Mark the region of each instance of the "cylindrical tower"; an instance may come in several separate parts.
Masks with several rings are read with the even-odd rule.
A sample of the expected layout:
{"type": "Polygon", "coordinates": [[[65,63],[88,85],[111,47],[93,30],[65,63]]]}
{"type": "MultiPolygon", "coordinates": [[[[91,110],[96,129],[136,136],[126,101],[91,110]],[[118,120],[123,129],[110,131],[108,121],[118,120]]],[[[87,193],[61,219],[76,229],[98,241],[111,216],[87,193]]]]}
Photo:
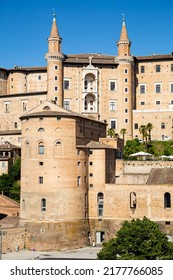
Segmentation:
{"type": "Polygon", "coordinates": [[[87,204],[87,183],[84,177],[86,177],[79,165],[84,165],[87,156],[84,152],[80,154],[80,160],[76,147],[76,120],[74,116],[68,115],[64,112],[56,112],[56,105],[49,102],[50,106],[41,103],[42,112],[31,112],[21,118],[22,124],[22,159],[21,182],[21,201],[20,222],[27,227],[27,242],[26,247],[30,249],[34,248],[38,250],[54,250],[84,246],[88,243],[88,219],[86,214],[87,204]]]}
{"type": "Polygon", "coordinates": [[[47,99],[51,101],[56,101],[57,105],[61,106],[62,108],[63,104],[63,64],[64,56],[61,51],[61,43],[62,39],[60,38],[56,22],[56,17],[54,13],[52,27],[50,35],[48,39],[48,52],[45,57],[47,61],[47,99]]]}

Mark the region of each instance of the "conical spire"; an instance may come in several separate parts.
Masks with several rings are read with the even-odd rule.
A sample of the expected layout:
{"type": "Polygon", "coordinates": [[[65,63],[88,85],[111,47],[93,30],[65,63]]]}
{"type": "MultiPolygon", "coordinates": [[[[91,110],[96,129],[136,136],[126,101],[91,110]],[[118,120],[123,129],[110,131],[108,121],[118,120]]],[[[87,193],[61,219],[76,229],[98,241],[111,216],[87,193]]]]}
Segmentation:
{"type": "Polygon", "coordinates": [[[53,16],[52,28],[51,31],[49,39],[50,38],[59,38],[59,34],[57,25],[56,20],[56,15],[54,11],[53,16]]]}
{"type": "Polygon", "coordinates": [[[118,50],[118,56],[129,56],[130,54],[130,49],[131,43],[128,38],[128,35],[125,22],[125,17],[123,13],[123,19],[121,33],[119,41],[117,42],[118,50]]]}
{"type": "Polygon", "coordinates": [[[127,31],[125,21],[125,17],[123,14],[123,20],[121,32],[120,38],[119,42],[129,42],[127,31]]]}

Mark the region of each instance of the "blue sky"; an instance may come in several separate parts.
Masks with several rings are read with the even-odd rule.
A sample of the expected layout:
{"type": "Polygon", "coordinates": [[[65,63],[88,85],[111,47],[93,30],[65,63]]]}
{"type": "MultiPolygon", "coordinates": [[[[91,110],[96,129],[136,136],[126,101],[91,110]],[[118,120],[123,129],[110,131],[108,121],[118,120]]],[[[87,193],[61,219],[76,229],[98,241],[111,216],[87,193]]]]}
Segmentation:
{"type": "Polygon", "coordinates": [[[62,38],[62,50],[65,54],[88,53],[101,53],[113,55],[117,55],[117,51],[116,42],[119,40],[122,23],[122,13],[124,13],[126,18],[126,22],[129,38],[132,42],[131,49],[131,53],[136,56],[156,54],[167,54],[173,52],[173,0],[85,0],[7,0],[0,0],[0,34],[1,38],[0,43],[0,67],[5,68],[11,68],[15,65],[26,67],[33,66],[43,66],[47,64],[44,58],[47,48],[47,39],[50,33],[52,22],[53,9],[56,9],[57,20],[59,31],[62,38]]]}

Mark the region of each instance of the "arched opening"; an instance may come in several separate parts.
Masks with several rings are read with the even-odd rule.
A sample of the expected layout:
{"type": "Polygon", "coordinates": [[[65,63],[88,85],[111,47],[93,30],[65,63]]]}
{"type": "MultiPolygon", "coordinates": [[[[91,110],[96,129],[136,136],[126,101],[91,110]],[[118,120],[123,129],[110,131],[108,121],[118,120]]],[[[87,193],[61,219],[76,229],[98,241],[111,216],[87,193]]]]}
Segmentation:
{"type": "Polygon", "coordinates": [[[166,192],[164,195],[164,208],[171,208],[171,196],[169,192],[166,192]]]}
{"type": "Polygon", "coordinates": [[[97,204],[98,212],[98,216],[101,217],[103,216],[104,204],[104,196],[102,192],[99,192],[97,196],[97,204]]]}
{"type": "Polygon", "coordinates": [[[94,75],[90,73],[86,75],[84,81],[84,90],[91,91],[95,90],[95,75],[94,75]]]}
{"type": "Polygon", "coordinates": [[[39,142],[38,147],[38,153],[39,155],[43,155],[45,151],[44,147],[44,143],[43,142],[39,142]]]}
{"type": "Polygon", "coordinates": [[[93,112],[96,110],[96,106],[95,102],[96,104],[95,96],[92,94],[87,94],[84,101],[84,110],[88,112],[93,112]]]}

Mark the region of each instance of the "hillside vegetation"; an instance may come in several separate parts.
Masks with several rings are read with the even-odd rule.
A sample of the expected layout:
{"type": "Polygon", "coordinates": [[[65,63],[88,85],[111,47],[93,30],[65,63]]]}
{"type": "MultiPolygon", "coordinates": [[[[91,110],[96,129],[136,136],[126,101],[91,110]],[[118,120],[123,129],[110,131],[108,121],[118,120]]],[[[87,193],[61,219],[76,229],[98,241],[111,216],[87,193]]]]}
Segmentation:
{"type": "MultiPolygon", "coordinates": [[[[149,143],[144,143],[146,142],[141,143],[138,138],[131,140],[127,140],[124,150],[124,159],[128,159],[130,154],[136,153],[137,152],[142,151],[153,154],[155,159],[159,159],[161,155],[167,155],[165,156],[173,155],[173,142],[172,140],[168,141],[152,141],[149,143]]],[[[137,158],[133,158],[134,160],[137,158]]]]}

